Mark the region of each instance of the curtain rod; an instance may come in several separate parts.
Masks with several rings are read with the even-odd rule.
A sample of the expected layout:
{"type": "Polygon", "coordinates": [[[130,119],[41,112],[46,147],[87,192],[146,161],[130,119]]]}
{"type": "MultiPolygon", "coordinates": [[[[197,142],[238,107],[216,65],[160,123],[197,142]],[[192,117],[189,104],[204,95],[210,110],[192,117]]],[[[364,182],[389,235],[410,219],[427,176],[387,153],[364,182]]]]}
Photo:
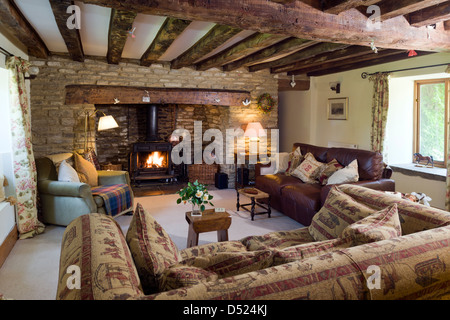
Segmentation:
{"type": "Polygon", "coordinates": [[[4,53],[2,54],[9,56],[13,56],[13,54],[12,54],[8,51],[2,47],[0,47],[0,53],[4,53]]]}
{"type": "MultiPolygon", "coordinates": [[[[439,64],[427,66],[417,67],[402,69],[388,71],[380,72],[379,73],[383,73],[381,74],[388,73],[404,71],[412,70],[426,68],[435,67],[439,66],[450,65],[450,63],[441,63],[443,64],[439,64]]],[[[368,75],[369,76],[377,74],[378,72],[373,73],[362,72],[361,77],[364,79],[366,79],[368,75]]]]}

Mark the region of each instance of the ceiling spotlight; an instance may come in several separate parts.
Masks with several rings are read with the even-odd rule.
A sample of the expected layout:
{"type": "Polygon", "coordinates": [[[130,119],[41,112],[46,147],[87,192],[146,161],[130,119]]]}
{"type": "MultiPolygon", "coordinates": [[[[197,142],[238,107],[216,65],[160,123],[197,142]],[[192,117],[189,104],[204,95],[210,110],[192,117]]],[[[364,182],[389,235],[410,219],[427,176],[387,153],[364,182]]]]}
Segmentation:
{"type": "Polygon", "coordinates": [[[120,103],[120,100],[118,98],[114,98],[114,104],[116,104],[120,103]]]}

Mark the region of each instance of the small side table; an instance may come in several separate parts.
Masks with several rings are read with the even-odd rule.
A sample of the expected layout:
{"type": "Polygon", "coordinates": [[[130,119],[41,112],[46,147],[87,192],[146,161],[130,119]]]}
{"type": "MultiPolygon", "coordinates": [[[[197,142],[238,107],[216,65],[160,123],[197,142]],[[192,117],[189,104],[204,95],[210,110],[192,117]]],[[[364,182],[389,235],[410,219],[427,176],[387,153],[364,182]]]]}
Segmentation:
{"type": "Polygon", "coordinates": [[[217,212],[213,209],[208,209],[202,212],[202,216],[191,216],[191,212],[186,212],[186,221],[188,222],[189,226],[187,242],[187,248],[199,245],[198,244],[199,234],[206,232],[217,231],[218,241],[228,241],[228,229],[231,224],[231,216],[226,212],[217,212]]]}
{"type": "Polygon", "coordinates": [[[247,211],[251,213],[251,219],[253,222],[255,214],[263,214],[267,213],[270,219],[271,214],[270,199],[270,194],[264,192],[258,189],[254,188],[244,188],[237,190],[237,202],[236,206],[238,212],[241,207],[247,211]],[[243,195],[251,199],[251,203],[245,204],[240,204],[239,200],[240,195],[243,195]],[[256,204],[267,211],[261,212],[255,212],[256,204]],[[267,205],[264,205],[256,201],[259,200],[264,200],[267,199],[267,205]],[[251,205],[251,210],[245,207],[248,206],[251,205]],[[249,190],[253,192],[249,193],[249,190]]]}

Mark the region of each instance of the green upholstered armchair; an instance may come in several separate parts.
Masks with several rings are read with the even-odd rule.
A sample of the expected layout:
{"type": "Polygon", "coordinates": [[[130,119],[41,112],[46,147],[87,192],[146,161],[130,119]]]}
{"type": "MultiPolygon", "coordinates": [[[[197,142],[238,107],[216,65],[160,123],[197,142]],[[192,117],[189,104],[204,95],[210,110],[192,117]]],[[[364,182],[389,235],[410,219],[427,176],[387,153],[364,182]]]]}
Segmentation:
{"type": "MultiPolygon", "coordinates": [[[[55,165],[49,158],[44,157],[36,159],[38,194],[39,192],[43,222],[45,223],[66,226],[74,219],[79,216],[89,213],[101,213],[106,214],[105,206],[105,202],[102,197],[92,194],[92,189],[88,184],[80,182],[64,182],[58,181],[58,177],[55,165]]],[[[127,184],[131,186],[128,171],[98,171],[98,182],[100,186],[118,184],[127,184]]],[[[131,197],[131,206],[116,216],[121,215],[128,212],[133,211],[133,194],[130,186],[131,197]]]]}

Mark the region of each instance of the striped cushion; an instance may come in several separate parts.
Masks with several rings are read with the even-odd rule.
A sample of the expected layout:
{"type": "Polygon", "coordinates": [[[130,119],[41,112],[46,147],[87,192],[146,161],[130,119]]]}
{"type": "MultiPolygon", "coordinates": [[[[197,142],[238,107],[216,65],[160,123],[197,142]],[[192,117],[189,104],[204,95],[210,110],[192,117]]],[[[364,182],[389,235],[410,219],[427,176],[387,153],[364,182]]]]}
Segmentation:
{"type": "Polygon", "coordinates": [[[344,229],[341,235],[341,238],[350,238],[353,246],[388,239],[396,238],[402,235],[400,222],[398,214],[397,205],[395,204],[375,213],[355,223],[350,225],[344,229]]]}
{"type": "Polygon", "coordinates": [[[154,292],[158,291],[158,285],[159,277],[171,266],[181,260],[178,249],[167,233],[155,219],[138,203],[127,233],[126,238],[142,283],[143,289],[145,293],[154,292]]]}
{"type": "Polygon", "coordinates": [[[319,241],[338,238],[346,227],[364,218],[377,211],[377,210],[355,200],[350,196],[342,192],[335,186],[333,186],[328,195],[323,206],[313,218],[311,224],[308,228],[309,231],[314,240],[319,241]]]}

